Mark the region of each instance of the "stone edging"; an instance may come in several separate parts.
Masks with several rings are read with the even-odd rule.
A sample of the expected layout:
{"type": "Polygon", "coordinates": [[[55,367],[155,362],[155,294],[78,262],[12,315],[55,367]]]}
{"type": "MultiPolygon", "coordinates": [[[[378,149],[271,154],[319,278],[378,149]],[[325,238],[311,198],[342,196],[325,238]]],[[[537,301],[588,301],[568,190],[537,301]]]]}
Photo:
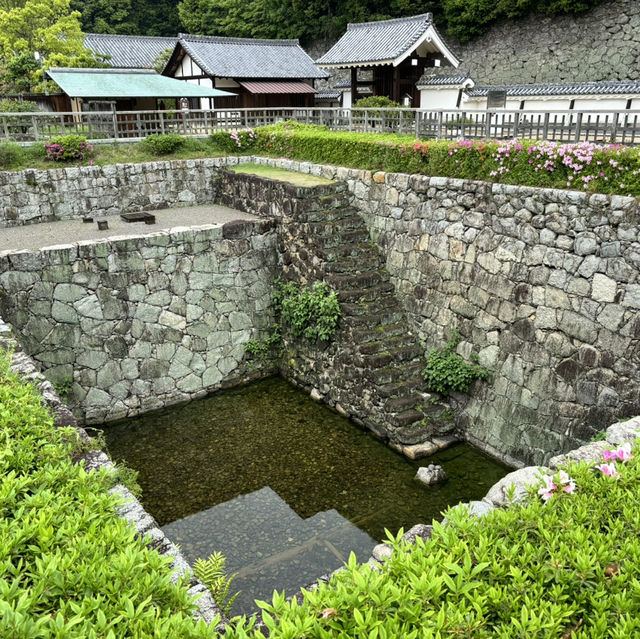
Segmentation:
{"type": "MultiPolygon", "coordinates": [[[[120,496],[124,503],[117,508],[118,515],[135,527],[137,536],[145,539],[148,548],[173,559],[170,566],[172,583],[176,583],[182,577],[191,572],[188,593],[193,597],[198,597],[193,616],[210,624],[218,614],[220,618],[217,630],[222,631],[228,621],[203,583],[194,576],[191,567],[178,548],[164,534],[153,517],[147,513],[141,504],[124,485],[118,484],[108,492],[120,496]]],[[[74,416],[60,398],[54,387],[38,370],[33,360],[20,350],[18,342],[13,338],[10,328],[0,319],[0,348],[13,351],[12,368],[25,381],[33,384],[42,396],[42,402],[53,414],[56,427],[75,427],[82,441],[89,443],[90,438],[85,429],[79,426],[74,416]]],[[[103,450],[95,450],[83,454],[77,461],[84,460],[86,471],[105,469],[111,472],[115,466],[103,450]]]]}

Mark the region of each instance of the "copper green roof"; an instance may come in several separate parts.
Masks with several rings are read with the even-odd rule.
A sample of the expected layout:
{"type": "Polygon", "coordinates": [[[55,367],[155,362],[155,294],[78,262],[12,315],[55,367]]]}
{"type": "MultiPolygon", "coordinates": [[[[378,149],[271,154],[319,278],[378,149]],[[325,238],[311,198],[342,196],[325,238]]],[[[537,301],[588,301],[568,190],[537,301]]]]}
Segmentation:
{"type": "Polygon", "coordinates": [[[208,97],[212,98],[230,96],[235,94],[160,75],[153,70],[135,69],[131,70],[109,69],[85,69],[51,68],[46,72],[48,77],[61,87],[63,92],[73,98],[131,98],[152,97],[157,98],[208,97]]]}

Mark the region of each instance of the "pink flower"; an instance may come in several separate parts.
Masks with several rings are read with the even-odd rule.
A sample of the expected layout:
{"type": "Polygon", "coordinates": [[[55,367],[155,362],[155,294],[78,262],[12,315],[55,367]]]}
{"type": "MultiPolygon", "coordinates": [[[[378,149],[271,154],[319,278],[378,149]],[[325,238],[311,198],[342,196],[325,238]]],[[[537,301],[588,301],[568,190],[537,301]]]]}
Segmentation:
{"type": "Polygon", "coordinates": [[[608,477],[619,478],[619,475],[617,470],[615,464],[612,463],[608,464],[602,464],[595,467],[598,469],[605,475],[608,477]]]}
{"type": "Polygon", "coordinates": [[[321,616],[323,619],[327,619],[332,617],[336,617],[338,614],[336,610],[332,608],[327,608],[321,612],[321,616]]]}
{"type": "Polygon", "coordinates": [[[633,455],[631,453],[631,442],[627,442],[620,446],[616,451],[618,459],[624,462],[629,461],[627,460],[633,459],[633,455]]]}
{"type": "Polygon", "coordinates": [[[552,495],[557,489],[556,485],[554,484],[551,476],[547,475],[543,477],[544,484],[545,485],[538,490],[538,494],[542,496],[542,499],[546,502],[550,499],[552,495]]]}

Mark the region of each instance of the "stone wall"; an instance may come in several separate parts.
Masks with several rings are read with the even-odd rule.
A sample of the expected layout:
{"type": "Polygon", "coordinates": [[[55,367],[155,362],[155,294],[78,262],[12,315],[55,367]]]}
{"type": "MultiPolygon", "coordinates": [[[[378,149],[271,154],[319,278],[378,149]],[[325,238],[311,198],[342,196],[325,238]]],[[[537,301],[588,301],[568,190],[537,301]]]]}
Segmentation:
{"type": "Polygon", "coordinates": [[[640,315],[640,240],[638,228],[640,206],[633,198],[500,185],[426,176],[376,173],[281,160],[262,160],[279,166],[346,180],[373,239],[385,257],[392,282],[415,331],[428,347],[442,347],[456,326],[464,337],[457,350],[466,357],[475,349],[482,363],[492,371],[491,383],[476,383],[470,396],[455,395],[458,425],[470,440],[503,458],[538,463],[555,453],[576,447],[618,418],[640,412],[640,315]]]}
{"type": "Polygon", "coordinates": [[[468,71],[476,84],[520,84],[540,82],[563,82],[637,79],[637,71],[640,66],[640,13],[637,0],[611,0],[583,14],[560,16],[534,15],[520,20],[508,21],[493,27],[484,35],[464,44],[459,44],[452,38],[446,38],[462,61],[462,68],[468,71]]]}
{"type": "Polygon", "coordinates": [[[235,158],[210,158],[208,159],[163,161],[134,164],[122,164],[103,166],[73,167],[45,170],[30,169],[16,172],[0,171],[0,228],[19,225],[95,215],[114,215],[126,212],[209,203],[215,201],[217,176],[220,166],[238,162],[235,158]]]}
{"type": "Polygon", "coordinates": [[[261,331],[272,322],[272,287],[277,262],[275,233],[271,221],[238,221],[225,224],[163,231],[141,236],[82,242],[35,251],[0,252],[0,315],[16,329],[23,347],[43,369],[49,379],[70,388],[69,402],[87,424],[125,417],[203,395],[222,386],[267,374],[272,370],[257,364],[249,368],[245,360],[245,345],[255,331],[261,331]]]}

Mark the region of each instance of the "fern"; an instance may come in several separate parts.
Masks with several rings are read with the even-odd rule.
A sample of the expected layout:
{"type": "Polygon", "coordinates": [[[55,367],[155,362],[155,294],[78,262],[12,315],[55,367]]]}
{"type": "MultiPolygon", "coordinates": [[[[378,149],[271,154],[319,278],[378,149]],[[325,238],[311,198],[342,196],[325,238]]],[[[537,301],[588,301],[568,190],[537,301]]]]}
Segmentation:
{"type": "Polygon", "coordinates": [[[230,586],[238,574],[227,576],[225,572],[226,559],[221,552],[215,552],[206,559],[201,558],[196,560],[193,566],[195,576],[203,582],[224,614],[229,618],[231,615],[231,609],[235,600],[240,593],[238,592],[229,598],[229,594],[230,586]]]}

